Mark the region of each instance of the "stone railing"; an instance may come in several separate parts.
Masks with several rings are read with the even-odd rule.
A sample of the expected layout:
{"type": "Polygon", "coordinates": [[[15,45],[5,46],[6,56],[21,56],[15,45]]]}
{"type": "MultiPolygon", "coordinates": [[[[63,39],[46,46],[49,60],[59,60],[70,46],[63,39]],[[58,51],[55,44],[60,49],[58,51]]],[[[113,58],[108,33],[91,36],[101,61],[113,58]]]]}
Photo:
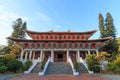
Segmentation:
{"type": "Polygon", "coordinates": [[[39,76],[43,76],[45,73],[50,61],[51,61],[51,57],[50,56],[44,66],[44,68],[42,72],[39,72],[39,76]]]}
{"type": "Polygon", "coordinates": [[[86,68],[87,69],[89,74],[93,74],[94,72],[89,70],[85,59],[84,61],[81,56],[79,59],[79,62],[83,63],[83,64],[86,68]]]}
{"type": "Polygon", "coordinates": [[[75,68],[74,70],[74,66],[72,61],[69,55],[68,62],[70,63],[73,73],[74,77],[75,76],[79,75],[78,71],[77,73],[75,68]]]}
{"type": "Polygon", "coordinates": [[[27,71],[24,71],[24,74],[30,73],[35,66],[36,66],[39,61],[40,63],[40,58],[36,59],[38,60],[33,60],[32,63],[33,63],[27,71]]]}

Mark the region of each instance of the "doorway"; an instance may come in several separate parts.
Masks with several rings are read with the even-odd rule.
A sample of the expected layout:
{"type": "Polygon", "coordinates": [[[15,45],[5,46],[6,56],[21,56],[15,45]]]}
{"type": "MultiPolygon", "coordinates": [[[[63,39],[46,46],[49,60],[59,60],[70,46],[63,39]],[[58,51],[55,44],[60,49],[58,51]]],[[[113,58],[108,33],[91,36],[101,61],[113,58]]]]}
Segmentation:
{"type": "Polygon", "coordinates": [[[58,61],[59,62],[63,62],[63,55],[64,54],[60,53],[57,55],[58,61]]]}

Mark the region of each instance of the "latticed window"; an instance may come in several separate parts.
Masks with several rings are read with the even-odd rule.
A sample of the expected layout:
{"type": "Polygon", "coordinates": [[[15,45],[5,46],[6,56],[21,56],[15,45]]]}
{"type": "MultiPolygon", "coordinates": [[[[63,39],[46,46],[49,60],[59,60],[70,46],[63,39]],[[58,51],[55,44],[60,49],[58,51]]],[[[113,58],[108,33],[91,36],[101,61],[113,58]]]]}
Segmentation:
{"type": "Polygon", "coordinates": [[[64,35],[64,39],[66,39],[66,35],[64,35]]]}
{"type": "Polygon", "coordinates": [[[77,43],[75,43],[74,48],[77,48],[77,43]]]}
{"type": "Polygon", "coordinates": [[[26,48],[30,48],[29,45],[29,43],[24,43],[25,47],[26,48]]]}
{"type": "Polygon", "coordinates": [[[79,48],[83,48],[83,46],[81,42],[79,45],[79,48]]]}
{"type": "Polygon", "coordinates": [[[91,48],[96,48],[96,44],[94,42],[92,43],[91,44],[91,48]]]}
{"type": "Polygon", "coordinates": [[[49,49],[51,45],[49,44],[51,43],[48,43],[48,47],[49,49]]]}
{"type": "Polygon", "coordinates": [[[37,48],[40,48],[40,44],[38,42],[37,44],[37,48]]]}
{"type": "Polygon", "coordinates": [[[79,35],[78,34],[77,39],[79,39],[79,35]]]}
{"type": "Polygon", "coordinates": [[[53,39],[53,36],[51,34],[50,39],[53,39]]]}
{"type": "Polygon", "coordinates": [[[55,34],[55,39],[57,39],[57,36],[55,34]]]}

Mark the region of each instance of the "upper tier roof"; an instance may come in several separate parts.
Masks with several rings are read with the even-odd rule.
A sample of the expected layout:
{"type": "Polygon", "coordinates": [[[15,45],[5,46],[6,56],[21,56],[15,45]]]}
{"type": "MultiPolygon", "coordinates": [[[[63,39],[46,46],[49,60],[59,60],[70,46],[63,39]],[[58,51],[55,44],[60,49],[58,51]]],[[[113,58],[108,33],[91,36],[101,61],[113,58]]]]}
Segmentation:
{"type": "Polygon", "coordinates": [[[42,40],[46,40],[47,37],[48,40],[53,40],[55,38],[55,39],[60,39],[61,40],[61,39],[65,39],[66,38],[66,39],[70,39],[71,38],[72,40],[76,40],[77,39],[77,40],[80,40],[80,39],[86,40],[96,32],[96,30],[86,31],[86,32],[73,32],[69,30],[65,32],[55,32],[52,30],[47,32],[36,32],[36,31],[24,30],[33,40],[39,40],[42,39],[42,40]],[[79,36],[76,39],[75,36],[79,36]],[[53,38],[51,38],[51,35],[53,38]],[[70,38],[68,38],[68,35],[70,38]],[[43,37],[43,38],[40,37],[43,37]],[[61,37],[61,36],[63,36],[61,37]],[[54,36],[54,37],[53,36],[54,36]],[[67,38],[66,37],[67,37],[67,38]],[[72,37],[72,38],[71,38],[72,37]]]}
{"type": "Polygon", "coordinates": [[[111,37],[102,38],[98,39],[84,40],[37,40],[25,39],[21,39],[9,37],[7,38],[9,39],[16,42],[66,42],[64,41],[69,42],[91,42],[95,41],[93,42],[106,41],[114,39],[111,37]]]}
{"type": "Polygon", "coordinates": [[[69,30],[65,32],[57,32],[59,31],[56,32],[53,30],[45,32],[40,32],[27,30],[23,30],[27,33],[34,34],[44,34],[42,33],[46,34],[50,33],[54,34],[58,33],[57,34],[63,33],[70,34],[74,34],[72,33],[77,34],[83,34],[90,33],[88,34],[93,33],[94,33],[98,30],[94,30],[82,32],[73,32],[70,30],[69,30]]]}

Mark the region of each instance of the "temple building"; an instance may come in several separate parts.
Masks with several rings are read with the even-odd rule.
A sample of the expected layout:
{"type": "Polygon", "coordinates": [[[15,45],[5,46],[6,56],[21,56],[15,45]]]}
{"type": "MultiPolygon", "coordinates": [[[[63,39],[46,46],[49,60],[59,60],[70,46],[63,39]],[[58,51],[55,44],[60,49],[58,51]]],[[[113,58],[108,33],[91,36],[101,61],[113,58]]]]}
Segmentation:
{"type": "Polygon", "coordinates": [[[23,61],[23,60],[26,61],[27,59],[34,60],[41,59],[47,60],[50,55],[51,59],[51,62],[68,62],[68,57],[70,56],[72,60],[76,60],[79,61],[79,58],[85,59],[87,53],[88,54],[96,54],[98,53],[98,49],[104,45],[105,45],[107,41],[111,40],[110,36],[109,38],[92,39],[88,39],[97,31],[95,30],[83,32],[73,32],[69,30],[65,32],[56,32],[52,30],[47,32],[37,32],[28,30],[24,30],[27,35],[31,37],[31,39],[27,39],[15,38],[9,37],[8,39],[13,41],[14,43],[19,45],[22,46],[22,51],[20,55],[20,60],[23,61]]]}

